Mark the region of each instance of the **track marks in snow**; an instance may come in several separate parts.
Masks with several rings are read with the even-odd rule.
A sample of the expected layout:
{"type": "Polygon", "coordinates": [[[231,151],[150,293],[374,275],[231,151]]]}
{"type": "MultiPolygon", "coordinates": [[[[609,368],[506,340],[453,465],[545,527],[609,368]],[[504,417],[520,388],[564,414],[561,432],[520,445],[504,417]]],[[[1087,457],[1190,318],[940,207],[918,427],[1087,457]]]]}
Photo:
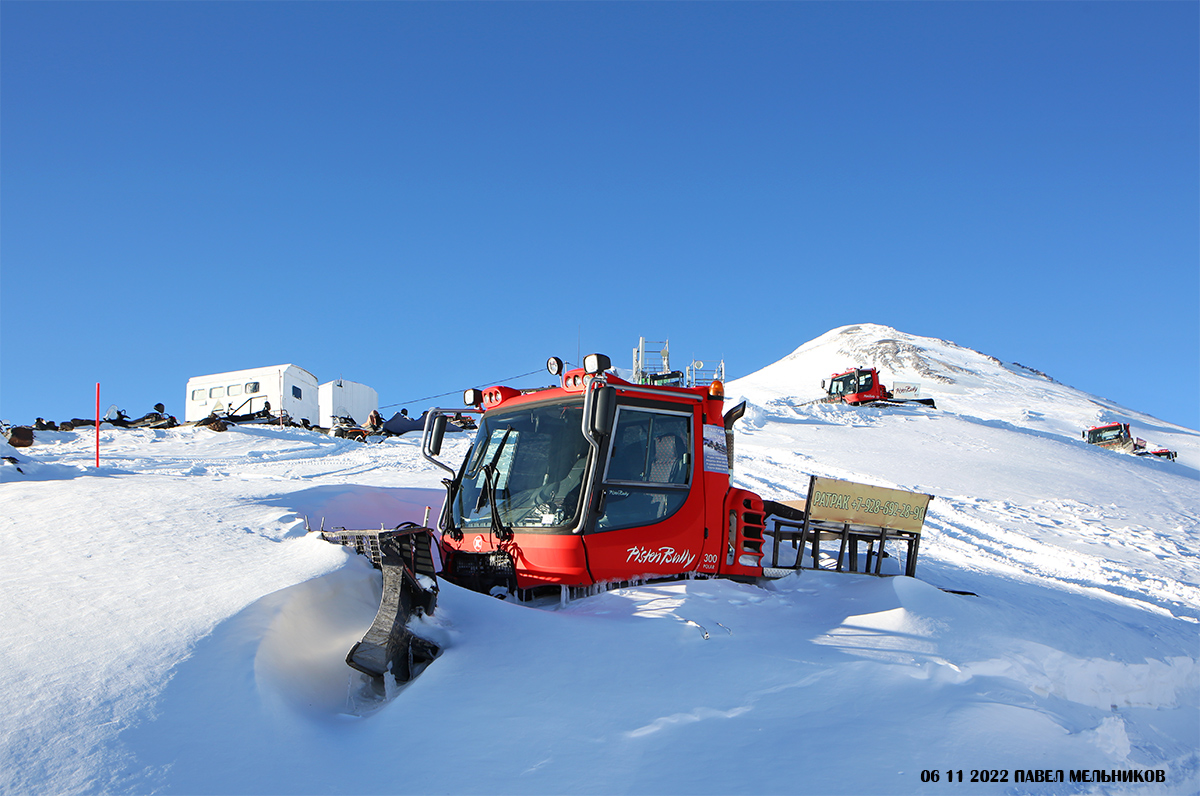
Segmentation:
{"type": "Polygon", "coordinates": [[[1191,558],[1178,559],[1181,578],[1168,578],[1146,566],[1148,558],[1159,564],[1165,550],[1158,533],[1140,526],[1112,527],[1110,518],[1088,517],[1089,510],[1058,517],[1030,507],[960,498],[932,504],[921,553],[973,568],[993,569],[1014,576],[1095,589],[1156,609],[1180,616],[1200,618],[1200,590],[1191,558]],[[1032,525],[1044,529],[1036,532],[1024,530],[1032,525]]]}

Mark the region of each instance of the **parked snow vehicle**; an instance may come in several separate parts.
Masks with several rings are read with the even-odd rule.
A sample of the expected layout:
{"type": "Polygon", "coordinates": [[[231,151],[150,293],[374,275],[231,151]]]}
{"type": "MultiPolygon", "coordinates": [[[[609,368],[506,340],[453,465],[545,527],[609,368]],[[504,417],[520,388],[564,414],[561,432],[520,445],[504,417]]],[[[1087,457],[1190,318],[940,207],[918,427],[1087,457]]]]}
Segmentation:
{"type": "Polygon", "coordinates": [[[134,420],[129,421],[129,428],[150,428],[154,429],[165,428],[172,428],[179,425],[175,417],[167,414],[164,404],[160,403],[155,404],[152,410],[141,417],[134,420]]]}
{"type": "Polygon", "coordinates": [[[1141,456],[1150,455],[1174,461],[1178,453],[1164,448],[1156,449],[1149,449],[1147,442],[1143,439],[1132,436],[1129,423],[1109,423],[1092,427],[1083,432],[1082,436],[1090,444],[1122,452],[1141,456]]]}
{"type": "Polygon", "coordinates": [[[880,379],[876,368],[854,368],[831,376],[828,382],[822,380],[822,388],[826,390],[826,397],[820,401],[834,403],[844,403],[855,406],[867,404],[899,405],[908,404],[921,404],[936,408],[934,400],[930,398],[921,398],[919,385],[897,383],[894,391],[887,388],[880,379]]]}
{"type": "MultiPolygon", "coordinates": [[[[427,412],[421,453],[445,472],[446,499],[437,526],[436,544],[442,560],[440,577],[478,592],[526,599],[548,594],[565,598],[622,584],[683,577],[724,577],[749,582],[786,575],[803,566],[806,542],[813,542],[812,562],[818,565],[817,543],[836,532],[853,563],[859,541],[877,545],[875,572],[890,536],[884,526],[897,527],[903,517],[917,525],[910,535],[906,575],[915,570],[916,542],[929,496],[860,485],[853,491],[837,487],[811,487],[807,507],[765,501],[755,493],[731,485],[732,426],[745,410],[744,402],[725,412],[722,382],[696,387],[634,384],[609,373],[609,358],[595,353],[585,358],[585,367],[564,372],[561,360],[550,358],[547,369],[561,380],[559,386],[522,391],[500,385],[463,394],[467,410],[432,409],[427,412]],[[464,461],[455,467],[439,459],[447,423],[462,410],[479,417],[478,431],[464,461]],[[770,566],[763,566],[767,534],[775,540],[770,566]],[[780,562],[781,541],[792,541],[789,561],[780,562]]],[[[413,632],[408,623],[410,606],[434,606],[437,583],[418,534],[433,529],[408,529],[402,532],[408,546],[388,556],[396,531],[344,531],[323,534],[325,538],[369,553],[384,572],[384,594],[374,625],[352,653],[351,666],[376,675],[409,671],[411,663],[437,654],[424,639],[411,654],[413,632]]]]}
{"type": "Polygon", "coordinates": [[[166,414],[165,406],[161,403],[154,405],[153,410],[136,419],[130,419],[125,412],[113,405],[101,420],[120,428],[171,428],[179,425],[174,417],[166,414]]]}
{"type": "Polygon", "coordinates": [[[331,426],[327,434],[332,437],[349,439],[361,442],[365,442],[370,433],[369,429],[358,426],[354,421],[354,417],[343,417],[335,415],[331,417],[331,426]]]}

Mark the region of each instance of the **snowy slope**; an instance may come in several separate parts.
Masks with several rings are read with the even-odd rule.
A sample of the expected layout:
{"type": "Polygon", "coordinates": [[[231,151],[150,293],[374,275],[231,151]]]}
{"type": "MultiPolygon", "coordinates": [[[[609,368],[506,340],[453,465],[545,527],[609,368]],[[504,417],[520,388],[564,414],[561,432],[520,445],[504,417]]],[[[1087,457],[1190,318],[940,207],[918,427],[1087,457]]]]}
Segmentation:
{"type": "MultiPolygon", "coordinates": [[[[509,604],[446,585],[427,631],[447,648],[433,666],[391,702],[375,699],[341,660],[375,614],[380,578],[363,560],[305,534],[303,525],[391,526],[440,506],[440,472],[423,460],[415,436],[366,445],[300,431],[247,427],[230,430],[104,431],[98,470],[89,433],[39,433],[34,448],[0,452],[21,462],[0,464],[0,531],[10,542],[0,567],[4,638],[0,648],[0,692],[8,704],[0,749],[2,792],[349,793],[929,793],[946,791],[945,769],[1007,769],[1008,783],[954,783],[958,793],[1199,792],[1200,482],[1197,435],[953,344],[866,325],[835,330],[727,389],[750,406],[738,428],[736,481],[771,498],[802,497],[810,474],[842,477],[934,493],[916,581],[807,571],[763,587],[720,581],[691,581],[618,590],[547,611],[509,604]],[[821,378],[855,364],[880,366],[885,382],[919,380],[939,410],[855,408],[815,404],[821,378]],[[1080,441],[1080,429],[1111,418],[1131,422],[1140,437],[1180,451],[1175,463],[1098,450],[1080,441]],[[1017,769],[1165,771],[1162,784],[1017,783],[1017,769]],[[941,783],[921,783],[922,770],[941,769],[941,783]]],[[[446,447],[448,459],[461,455],[469,441],[457,437],[446,447]]]]}
{"type": "Polygon", "coordinates": [[[1193,557],[1198,550],[1196,519],[1200,502],[1200,433],[1132,411],[1054,381],[1047,376],[944,341],[906,335],[888,327],[864,324],[833,330],[776,363],[728,385],[729,405],[745,398],[749,408],[738,429],[737,451],[748,459],[739,472],[744,485],[765,495],[793,491],[799,498],[807,488],[807,475],[841,477],[936,494],[925,553],[943,558],[960,549],[965,557],[956,563],[1041,574],[1060,582],[1102,582],[1119,593],[1137,593],[1149,602],[1200,607],[1193,557]],[[921,382],[923,395],[936,399],[938,410],[914,407],[869,408],[806,403],[822,395],[820,380],[854,365],[879,368],[883,383],[921,382]],[[1180,454],[1175,462],[1114,452],[1085,444],[1080,432],[1089,426],[1117,421],[1130,423],[1134,433],[1180,454]]]}

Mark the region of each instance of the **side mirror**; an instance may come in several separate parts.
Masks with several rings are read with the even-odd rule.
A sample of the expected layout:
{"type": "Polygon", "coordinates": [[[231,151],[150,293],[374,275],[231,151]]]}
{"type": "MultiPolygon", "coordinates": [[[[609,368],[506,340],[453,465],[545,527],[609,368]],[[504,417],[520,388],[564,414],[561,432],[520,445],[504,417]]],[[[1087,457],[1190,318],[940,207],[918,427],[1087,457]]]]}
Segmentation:
{"type": "Polygon", "coordinates": [[[724,414],[723,418],[725,430],[731,430],[734,423],[744,415],[747,409],[747,402],[743,400],[724,414]]]}
{"type": "Polygon", "coordinates": [[[616,389],[610,386],[606,386],[597,390],[592,407],[592,415],[589,419],[589,427],[594,437],[607,436],[612,433],[615,421],[616,401],[616,389]]]}
{"type": "Polygon", "coordinates": [[[724,414],[723,419],[724,423],[727,457],[729,472],[733,474],[734,462],[735,458],[733,425],[744,416],[747,409],[747,402],[743,400],[724,414]]]}
{"type": "Polygon", "coordinates": [[[438,414],[433,420],[430,431],[430,438],[428,448],[429,452],[435,456],[440,455],[441,448],[447,425],[447,420],[446,416],[442,414],[438,414]]]}

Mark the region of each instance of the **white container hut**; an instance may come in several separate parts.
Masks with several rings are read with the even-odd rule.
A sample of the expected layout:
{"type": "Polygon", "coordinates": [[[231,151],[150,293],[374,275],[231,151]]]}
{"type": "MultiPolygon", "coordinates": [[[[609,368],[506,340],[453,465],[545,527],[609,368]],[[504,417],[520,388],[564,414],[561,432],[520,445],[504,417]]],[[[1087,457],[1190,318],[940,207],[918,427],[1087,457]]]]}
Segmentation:
{"type": "Polygon", "coordinates": [[[320,426],[324,428],[333,428],[335,417],[350,418],[358,425],[366,423],[371,412],[378,410],[379,406],[378,394],[376,390],[366,385],[342,379],[321,384],[318,391],[320,426]]]}
{"type": "Polygon", "coordinates": [[[316,424],[319,415],[317,378],[304,369],[291,364],[286,364],[193,377],[188,380],[185,407],[185,422],[200,420],[214,413],[218,415],[246,415],[261,411],[269,403],[271,415],[277,417],[282,409],[294,423],[316,424]]]}

